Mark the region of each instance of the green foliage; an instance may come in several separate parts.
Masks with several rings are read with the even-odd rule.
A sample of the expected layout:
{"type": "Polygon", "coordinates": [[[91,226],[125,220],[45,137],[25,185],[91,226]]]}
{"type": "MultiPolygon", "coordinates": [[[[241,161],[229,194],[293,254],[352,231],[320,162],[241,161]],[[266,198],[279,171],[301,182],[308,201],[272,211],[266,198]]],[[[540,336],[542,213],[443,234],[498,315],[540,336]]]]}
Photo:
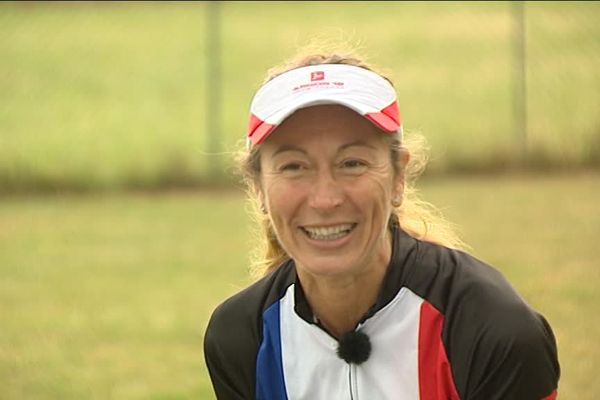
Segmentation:
{"type": "MultiPolygon", "coordinates": [[[[251,97],[269,67],[281,62],[316,35],[331,42],[346,41],[357,44],[374,63],[386,67],[397,88],[406,129],[424,133],[433,148],[431,171],[466,170],[501,170],[519,163],[519,138],[513,120],[513,23],[510,3],[339,2],[235,2],[221,3],[222,101],[221,132],[207,132],[207,59],[207,2],[166,4],[162,3],[8,3],[0,4],[0,191],[119,189],[125,187],[198,186],[229,178],[230,153],[244,137],[251,97]],[[209,155],[208,136],[218,134],[223,154],[209,155]]],[[[600,166],[600,124],[597,111],[600,100],[599,2],[530,3],[526,3],[528,82],[528,147],[530,156],[526,164],[538,168],[600,166]]]]}
{"type": "MultiPolygon", "coordinates": [[[[0,203],[0,379],[1,399],[212,399],[210,385],[202,355],[202,337],[208,319],[216,304],[248,284],[249,220],[244,212],[244,199],[239,192],[172,192],[168,193],[91,196],[4,197],[0,203]]],[[[451,220],[460,225],[465,238],[477,256],[500,268],[526,299],[548,318],[556,333],[563,373],[559,391],[564,399],[592,400],[600,391],[600,384],[596,378],[600,357],[600,319],[596,316],[600,298],[596,250],[600,226],[598,210],[600,175],[480,177],[429,180],[421,185],[424,198],[439,206],[451,220]]]]}

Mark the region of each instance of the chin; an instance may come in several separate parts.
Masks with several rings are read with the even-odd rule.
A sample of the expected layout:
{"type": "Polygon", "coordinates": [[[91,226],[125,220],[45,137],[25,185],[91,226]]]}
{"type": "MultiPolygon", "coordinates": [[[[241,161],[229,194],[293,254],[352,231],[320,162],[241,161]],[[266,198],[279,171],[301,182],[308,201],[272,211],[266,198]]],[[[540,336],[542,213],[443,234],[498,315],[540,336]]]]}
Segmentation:
{"type": "Polygon", "coordinates": [[[302,258],[296,261],[297,267],[304,270],[312,275],[325,276],[329,276],[346,275],[350,274],[356,270],[356,268],[352,266],[356,265],[355,261],[351,260],[347,257],[318,257],[314,258],[302,258]]]}

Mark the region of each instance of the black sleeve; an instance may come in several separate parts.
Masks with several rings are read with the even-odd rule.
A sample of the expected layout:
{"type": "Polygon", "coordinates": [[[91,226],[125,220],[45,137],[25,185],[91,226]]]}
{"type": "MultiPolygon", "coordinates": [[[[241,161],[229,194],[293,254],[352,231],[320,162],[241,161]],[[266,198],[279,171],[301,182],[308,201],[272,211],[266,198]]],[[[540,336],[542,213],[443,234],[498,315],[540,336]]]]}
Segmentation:
{"type": "Polygon", "coordinates": [[[463,400],[542,400],[551,395],[557,388],[560,373],[555,338],[546,320],[528,305],[497,270],[465,253],[421,242],[414,268],[409,279],[412,285],[422,297],[427,298],[445,317],[443,339],[459,396],[463,400]]]}
{"type": "Polygon", "coordinates": [[[545,319],[527,305],[508,283],[501,274],[486,265],[473,262],[465,267],[473,271],[457,271],[464,274],[474,274],[472,278],[463,278],[468,281],[472,279],[472,283],[466,287],[447,311],[450,318],[447,333],[449,353],[459,392],[462,400],[542,400],[556,391],[560,372],[555,339],[550,327],[545,319]]]}
{"type": "Polygon", "coordinates": [[[251,320],[241,311],[245,309],[236,304],[235,299],[231,299],[215,309],[207,328],[204,340],[204,350],[205,360],[217,399],[222,400],[245,400],[255,398],[255,365],[258,342],[256,329],[251,328],[255,325],[255,321],[251,320]]]}
{"type": "Polygon", "coordinates": [[[469,349],[465,352],[459,352],[452,355],[457,373],[462,369],[463,400],[540,400],[545,398],[556,390],[559,376],[559,369],[555,339],[545,319],[531,310],[518,309],[497,311],[490,316],[498,320],[482,324],[478,330],[455,339],[455,343],[463,341],[461,347],[469,349]]]}
{"type": "Polygon", "coordinates": [[[288,286],[294,281],[295,273],[292,263],[288,262],[280,267],[273,273],[265,277],[228,299],[215,309],[207,327],[204,340],[204,355],[216,396],[220,400],[254,399],[256,395],[256,360],[262,337],[262,316],[265,309],[280,299],[288,286]]]}

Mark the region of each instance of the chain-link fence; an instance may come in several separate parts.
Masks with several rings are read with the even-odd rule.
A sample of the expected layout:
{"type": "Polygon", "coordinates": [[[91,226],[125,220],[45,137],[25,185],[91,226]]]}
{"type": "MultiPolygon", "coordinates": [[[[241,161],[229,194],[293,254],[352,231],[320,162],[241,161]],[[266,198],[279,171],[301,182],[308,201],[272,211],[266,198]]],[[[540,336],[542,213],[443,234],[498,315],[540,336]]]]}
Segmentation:
{"type": "Polygon", "coordinates": [[[6,3],[0,5],[0,185],[1,191],[69,188],[90,189],[101,188],[187,186],[228,178],[233,161],[231,155],[243,142],[251,97],[270,67],[283,61],[314,36],[331,42],[342,41],[353,43],[395,82],[407,132],[420,131],[430,142],[432,158],[430,171],[499,170],[520,166],[543,168],[598,167],[600,163],[600,39],[600,2],[509,3],[471,2],[228,2],[224,3],[6,3]]]}

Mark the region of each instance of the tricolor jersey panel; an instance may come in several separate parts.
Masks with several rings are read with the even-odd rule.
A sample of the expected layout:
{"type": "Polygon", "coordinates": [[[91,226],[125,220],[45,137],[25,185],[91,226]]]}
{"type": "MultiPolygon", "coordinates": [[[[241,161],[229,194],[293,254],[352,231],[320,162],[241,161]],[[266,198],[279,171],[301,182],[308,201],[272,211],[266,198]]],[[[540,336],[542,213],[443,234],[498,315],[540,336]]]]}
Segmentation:
{"type": "Polygon", "coordinates": [[[396,227],[392,258],[379,300],[355,329],[369,335],[372,347],[370,357],[361,365],[349,364],[337,356],[338,342],[315,321],[296,276],[294,262],[288,261],[271,274],[226,301],[215,310],[205,335],[205,357],[218,399],[321,399],[382,400],[387,399],[428,400],[473,399],[490,400],[499,399],[538,400],[555,398],[559,372],[554,336],[544,318],[529,307],[496,270],[464,253],[416,240],[396,227]]]}

